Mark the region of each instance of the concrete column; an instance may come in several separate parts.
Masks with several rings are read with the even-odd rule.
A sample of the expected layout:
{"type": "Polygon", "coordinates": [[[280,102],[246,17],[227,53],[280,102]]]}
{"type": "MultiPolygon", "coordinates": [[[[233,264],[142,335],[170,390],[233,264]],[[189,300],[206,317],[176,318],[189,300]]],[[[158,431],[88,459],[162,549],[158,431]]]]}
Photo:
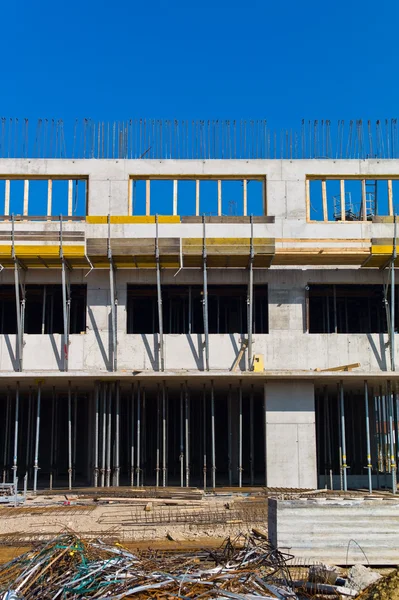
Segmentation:
{"type": "Polygon", "coordinates": [[[314,389],[314,382],[282,381],[272,381],[265,384],[264,390],[266,402],[266,439],[267,461],[267,487],[302,488],[317,488],[317,482],[315,412],[314,389]]]}

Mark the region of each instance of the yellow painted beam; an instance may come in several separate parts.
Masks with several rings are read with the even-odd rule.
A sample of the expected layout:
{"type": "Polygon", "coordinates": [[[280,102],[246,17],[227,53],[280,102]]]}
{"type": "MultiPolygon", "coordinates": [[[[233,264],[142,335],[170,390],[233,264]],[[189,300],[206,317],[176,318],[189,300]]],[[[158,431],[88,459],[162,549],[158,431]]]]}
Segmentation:
{"type": "MultiPolygon", "coordinates": [[[[155,216],[111,216],[110,218],[111,224],[155,224],[155,216]]],[[[180,223],[180,215],[159,215],[158,218],[158,223],[163,224],[180,223]]],[[[85,221],[89,224],[108,224],[108,216],[87,216],[85,221]]]]}

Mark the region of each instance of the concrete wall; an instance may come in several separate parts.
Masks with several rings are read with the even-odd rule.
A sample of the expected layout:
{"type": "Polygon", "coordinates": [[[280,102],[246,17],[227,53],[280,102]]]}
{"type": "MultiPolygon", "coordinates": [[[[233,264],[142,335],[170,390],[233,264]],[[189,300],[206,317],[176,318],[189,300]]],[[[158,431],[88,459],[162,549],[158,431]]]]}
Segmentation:
{"type": "Polygon", "coordinates": [[[265,383],[266,459],[267,486],[272,487],[305,488],[315,488],[317,484],[315,414],[314,393],[314,382],[276,381],[265,383]]]}
{"type": "Polygon", "coordinates": [[[298,559],[340,565],[350,565],[356,563],[375,565],[397,565],[399,541],[399,501],[393,498],[368,500],[364,499],[338,499],[279,500],[269,499],[268,531],[272,543],[282,550],[288,550],[298,559]]]}

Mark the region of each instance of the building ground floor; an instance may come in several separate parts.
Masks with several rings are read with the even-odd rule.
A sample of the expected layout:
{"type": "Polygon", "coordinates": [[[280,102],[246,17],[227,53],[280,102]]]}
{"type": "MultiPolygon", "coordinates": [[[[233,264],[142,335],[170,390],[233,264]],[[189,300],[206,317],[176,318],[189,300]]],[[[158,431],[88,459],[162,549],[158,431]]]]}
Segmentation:
{"type": "Polygon", "coordinates": [[[98,377],[73,373],[2,376],[0,391],[0,475],[4,483],[17,480],[22,489],[24,479],[29,489],[130,486],[195,486],[203,488],[261,486],[285,488],[381,488],[396,489],[396,464],[399,451],[398,398],[395,375],[378,373],[366,380],[353,372],[309,374],[305,373],[198,373],[165,373],[155,374],[124,374],[98,377]]]}

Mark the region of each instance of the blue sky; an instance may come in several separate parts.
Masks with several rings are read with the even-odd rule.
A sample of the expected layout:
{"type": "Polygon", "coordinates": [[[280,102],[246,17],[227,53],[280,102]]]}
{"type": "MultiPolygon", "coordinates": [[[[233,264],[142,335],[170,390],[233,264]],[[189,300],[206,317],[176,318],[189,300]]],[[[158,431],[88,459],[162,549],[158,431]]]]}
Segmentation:
{"type": "Polygon", "coordinates": [[[395,0],[322,2],[314,0],[294,1],[249,0],[245,1],[207,0],[198,3],[170,0],[136,1],[70,0],[66,2],[20,0],[2,3],[0,53],[2,59],[0,116],[110,119],[114,120],[140,117],[203,118],[265,118],[275,127],[299,125],[301,118],[336,119],[397,117],[399,91],[397,68],[399,50],[397,39],[399,5],[395,0]]]}

